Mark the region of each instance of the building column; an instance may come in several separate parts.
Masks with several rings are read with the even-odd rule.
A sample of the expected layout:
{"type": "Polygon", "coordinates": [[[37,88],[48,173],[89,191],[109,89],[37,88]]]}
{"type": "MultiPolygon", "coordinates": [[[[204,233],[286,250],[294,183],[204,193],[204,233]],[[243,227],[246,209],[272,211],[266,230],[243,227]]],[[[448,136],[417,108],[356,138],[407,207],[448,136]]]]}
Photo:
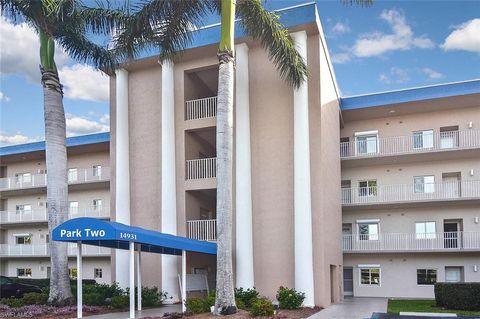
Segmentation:
{"type": "MultiPolygon", "coordinates": [[[[295,260],[295,289],[305,293],[304,305],[310,307],[314,307],[314,278],[313,271],[312,226],[311,197],[310,167],[309,128],[308,81],[305,81],[298,89],[294,89],[294,238],[295,260]]],[[[305,31],[299,31],[291,34],[296,47],[306,64],[307,60],[307,35],[305,31]]]]}
{"type": "MultiPolygon", "coordinates": [[[[115,155],[115,164],[116,168],[115,183],[115,207],[116,221],[125,224],[130,225],[130,188],[129,145],[129,121],[128,91],[129,87],[128,80],[128,72],[124,69],[118,69],[115,71],[116,75],[116,123],[115,140],[116,144],[115,155]]],[[[116,280],[121,288],[127,288],[129,284],[129,274],[125,271],[125,267],[129,262],[129,255],[127,250],[116,250],[115,270],[116,280]]]]}
{"type": "MultiPolygon", "coordinates": [[[[161,232],[176,235],[177,231],[176,192],[175,142],[175,123],[174,100],[174,63],[169,61],[163,61],[162,66],[161,110],[161,232]]],[[[178,279],[177,256],[169,255],[162,255],[162,290],[167,292],[172,297],[171,301],[176,302],[180,301],[178,291],[178,279]]]]}
{"type": "Polygon", "coordinates": [[[251,176],[250,116],[249,113],[249,84],[248,61],[248,46],[244,43],[235,46],[236,66],[235,80],[236,86],[236,97],[235,101],[236,113],[236,130],[235,134],[236,142],[236,156],[235,160],[236,168],[235,174],[236,184],[236,249],[236,287],[253,288],[254,284],[253,236],[252,215],[251,176]]]}

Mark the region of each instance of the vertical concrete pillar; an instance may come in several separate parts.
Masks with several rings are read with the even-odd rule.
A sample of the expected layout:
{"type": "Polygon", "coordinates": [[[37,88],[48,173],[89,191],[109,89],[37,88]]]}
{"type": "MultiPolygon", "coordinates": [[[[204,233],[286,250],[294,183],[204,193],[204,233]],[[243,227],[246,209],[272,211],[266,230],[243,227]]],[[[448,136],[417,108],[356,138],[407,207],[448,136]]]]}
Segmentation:
{"type": "Polygon", "coordinates": [[[236,157],[235,161],[236,169],[235,175],[236,183],[236,248],[236,287],[253,288],[254,284],[253,238],[252,219],[251,173],[251,155],[250,132],[249,93],[248,50],[248,46],[244,43],[235,46],[236,56],[236,79],[235,77],[236,89],[235,103],[236,111],[236,157]]]}
{"type": "MultiPolygon", "coordinates": [[[[116,75],[116,132],[115,136],[116,142],[116,165],[115,187],[116,189],[115,199],[116,215],[116,221],[125,224],[130,225],[130,188],[129,145],[129,118],[128,91],[129,87],[128,80],[128,72],[124,69],[118,69],[115,71],[116,75]]],[[[129,259],[128,251],[122,250],[116,250],[116,258],[115,262],[116,276],[116,280],[121,288],[127,288],[129,284],[128,272],[125,271],[125,265],[128,265],[129,259]]]]}
{"type": "MultiPolygon", "coordinates": [[[[295,260],[295,289],[305,293],[306,297],[303,305],[311,307],[314,306],[314,291],[312,227],[310,164],[308,94],[308,83],[304,82],[299,88],[294,90],[294,238],[295,260]]],[[[291,34],[298,51],[305,61],[307,61],[307,35],[305,31],[299,31],[291,34]]]]}
{"type": "MultiPolygon", "coordinates": [[[[166,60],[162,65],[161,112],[161,172],[162,176],[161,183],[161,232],[177,235],[176,191],[175,145],[175,121],[174,98],[174,63],[166,60]]],[[[171,302],[179,302],[178,287],[178,281],[177,256],[162,255],[162,290],[167,292],[172,297],[171,302]]]]}

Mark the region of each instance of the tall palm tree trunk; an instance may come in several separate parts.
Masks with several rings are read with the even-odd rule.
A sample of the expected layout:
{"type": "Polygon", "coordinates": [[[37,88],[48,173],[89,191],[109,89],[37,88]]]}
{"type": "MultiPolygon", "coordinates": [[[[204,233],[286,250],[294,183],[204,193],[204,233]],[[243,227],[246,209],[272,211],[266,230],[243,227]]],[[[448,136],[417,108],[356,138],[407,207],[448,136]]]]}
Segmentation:
{"type": "Polygon", "coordinates": [[[216,143],[217,153],[217,170],[216,174],[217,182],[217,265],[215,314],[230,314],[236,312],[232,260],[232,223],[233,217],[232,206],[232,193],[233,127],[233,99],[234,77],[234,25],[235,7],[234,0],[222,0],[221,5],[222,32],[218,55],[219,61],[219,72],[217,110],[216,143]]]}
{"type": "MultiPolygon", "coordinates": [[[[41,50],[40,48],[42,81],[44,97],[44,104],[47,184],[47,200],[48,226],[50,235],[55,227],[68,219],[68,192],[67,169],[66,132],[66,124],[63,103],[63,91],[54,62],[54,40],[40,31],[41,50]]],[[[51,271],[49,303],[57,305],[71,304],[74,298],[71,291],[68,267],[68,258],[67,243],[50,240],[49,246],[50,250],[51,271]]]]}

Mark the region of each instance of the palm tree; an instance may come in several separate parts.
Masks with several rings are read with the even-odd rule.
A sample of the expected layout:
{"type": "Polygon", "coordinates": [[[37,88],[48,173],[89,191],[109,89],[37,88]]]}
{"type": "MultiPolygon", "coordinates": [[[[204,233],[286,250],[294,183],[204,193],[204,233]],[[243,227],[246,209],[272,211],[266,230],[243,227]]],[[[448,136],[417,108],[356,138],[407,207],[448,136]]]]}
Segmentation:
{"type": "MultiPolygon", "coordinates": [[[[86,33],[106,33],[120,20],[121,12],[110,10],[106,8],[86,8],[80,2],[73,0],[0,0],[1,12],[14,20],[26,21],[38,33],[40,45],[40,61],[41,82],[43,86],[46,152],[48,225],[49,232],[68,218],[68,192],[66,138],[66,124],[63,103],[63,90],[58,74],[54,56],[56,43],[73,58],[85,62],[89,62],[98,68],[112,66],[114,61],[110,52],[86,38],[86,33]]],[[[73,303],[73,297],[70,286],[66,243],[50,241],[51,273],[49,303],[59,305],[73,303]]]]}
{"type": "MultiPolygon", "coordinates": [[[[194,35],[192,31],[208,14],[215,13],[221,15],[221,37],[218,49],[219,69],[216,127],[217,166],[216,170],[217,184],[217,266],[215,312],[219,314],[228,314],[236,312],[232,266],[232,183],[233,129],[234,47],[235,15],[241,18],[239,22],[246,33],[259,42],[268,51],[270,59],[277,68],[282,78],[294,88],[298,88],[304,81],[308,74],[306,63],[297,51],[287,29],[282,26],[276,13],[267,11],[259,0],[205,0],[199,1],[153,0],[144,0],[132,6],[131,14],[121,27],[114,41],[117,53],[124,60],[132,59],[144,49],[160,48],[159,61],[171,60],[191,42],[194,35]]],[[[342,0],[346,3],[365,5],[371,0],[342,0]]]]}

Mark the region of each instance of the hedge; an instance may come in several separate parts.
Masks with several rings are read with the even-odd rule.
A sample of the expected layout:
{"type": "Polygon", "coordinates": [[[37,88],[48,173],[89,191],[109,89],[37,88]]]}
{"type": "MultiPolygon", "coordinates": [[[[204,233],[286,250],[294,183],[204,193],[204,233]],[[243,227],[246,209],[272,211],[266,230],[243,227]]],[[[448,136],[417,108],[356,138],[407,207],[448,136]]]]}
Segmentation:
{"type": "MultiPolygon", "coordinates": [[[[9,279],[16,283],[32,285],[36,286],[42,289],[44,288],[48,288],[50,285],[50,279],[46,278],[43,279],[27,278],[9,277],[9,279]]],[[[82,282],[84,285],[87,284],[94,284],[97,282],[93,279],[83,279],[82,282]]],[[[70,281],[71,285],[76,285],[76,279],[71,279],[70,281]]]]}
{"type": "Polygon", "coordinates": [[[480,311],[480,282],[467,282],[465,283],[436,283],[434,287],[435,299],[436,305],[447,309],[460,310],[480,311]]]}

